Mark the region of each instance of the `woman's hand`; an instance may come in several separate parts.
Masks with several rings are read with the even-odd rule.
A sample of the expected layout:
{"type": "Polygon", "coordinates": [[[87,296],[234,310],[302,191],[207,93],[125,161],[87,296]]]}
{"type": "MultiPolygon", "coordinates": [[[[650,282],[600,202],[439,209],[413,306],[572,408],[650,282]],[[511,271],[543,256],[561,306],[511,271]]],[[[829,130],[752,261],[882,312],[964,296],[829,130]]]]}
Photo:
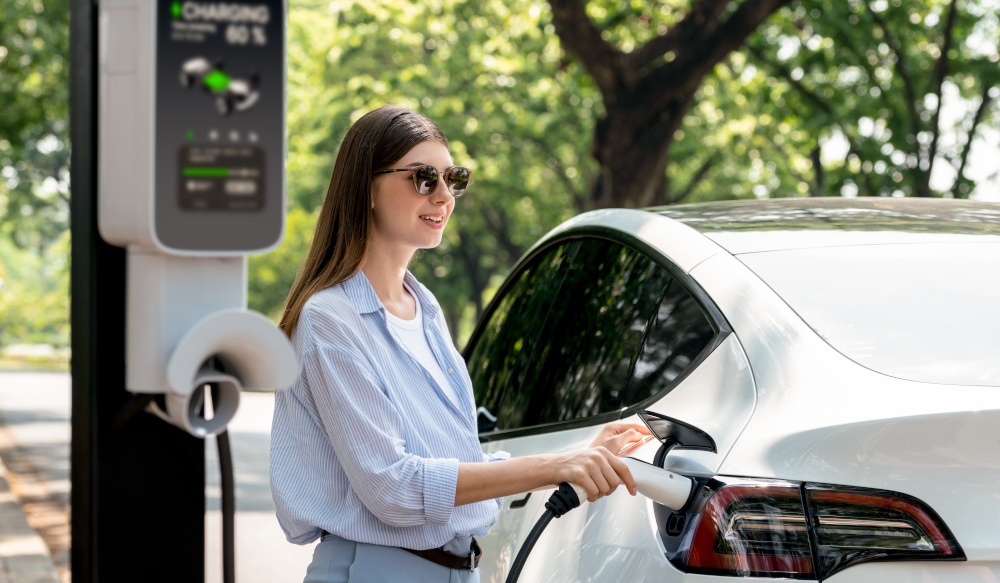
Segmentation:
{"type": "Polygon", "coordinates": [[[565,482],[581,487],[588,492],[588,501],[593,502],[599,498],[610,494],[623,482],[632,496],[636,494],[635,482],[626,464],[614,454],[604,447],[593,447],[587,449],[552,455],[547,465],[553,470],[553,483],[557,484],[565,482]]]}
{"type": "Polygon", "coordinates": [[[599,498],[610,494],[623,483],[632,495],[636,495],[635,482],[627,466],[618,456],[625,446],[637,444],[653,436],[644,425],[615,422],[605,426],[587,449],[560,454],[542,454],[500,461],[460,463],[455,498],[455,506],[526,492],[552,488],[564,481],[586,489],[589,501],[594,502],[599,498]]]}
{"type": "Polygon", "coordinates": [[[612,454],[619,455],[627,445],[642,441],[646,438],[653,437],[646,425],[615,422],[604,426],[601,431],[589,446],[590,448],[603,447],[610,451],[612,454]]]}

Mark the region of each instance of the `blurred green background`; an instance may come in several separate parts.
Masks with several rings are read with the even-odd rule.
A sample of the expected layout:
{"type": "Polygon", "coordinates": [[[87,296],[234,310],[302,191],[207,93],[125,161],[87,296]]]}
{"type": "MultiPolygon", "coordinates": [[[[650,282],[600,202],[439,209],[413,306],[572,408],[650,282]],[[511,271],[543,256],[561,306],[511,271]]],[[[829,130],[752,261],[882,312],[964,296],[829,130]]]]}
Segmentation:
{"type": "MultiPolygon", "coordinates": [[[[1000,95],[1000,0],[697,0],[432,0],[415,3],[401,0],[289,0],[288,59],[288,227],[285,242],[276,252],[250,259],[250,307],[276,319],[308,244],[341,138],[351,123],[370,109],[389,103],[417,109],[436,120],[450,140],[454,161],[474,168],[475,184],[460,201],[440,247],[417,256],[411,269],[440,299],[459,348],[507,272],[533,241],[564,220],[591,208],[786,196],[916,196],[1000,198],[1000,115],[995,104],[1000,95]]],[[[64,0],[4,0],[0,5],[0,347],[0,367],[67,367],[69,269],[68,2],[64,0]]]]}

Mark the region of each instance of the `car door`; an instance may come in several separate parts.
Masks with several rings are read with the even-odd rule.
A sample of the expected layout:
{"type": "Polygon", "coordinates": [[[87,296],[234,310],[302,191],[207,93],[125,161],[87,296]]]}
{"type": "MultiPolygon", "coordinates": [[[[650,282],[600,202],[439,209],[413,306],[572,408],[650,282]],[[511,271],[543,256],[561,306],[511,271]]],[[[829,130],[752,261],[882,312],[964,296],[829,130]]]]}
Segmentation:
{"type": "MultiPolygon", "coordinates": [[[[508,451],[513,457],[586,448],[605,423],[624,417],[635,422],[635,411],[645,408],[677,416],[719,435],[723,449],[716,453],[675,451],[666,462],[669,467],[710,474],[718,466],[753,409],[753,383],[742,350],[725,321],[696,283],[659,254],[605,237],[571,235],[542,247],[521,264],[502,286],[465,350],[480,412],[480,435],[485,451],[508,451]]],[[[629,497],[623,490],[564,516],[539,540],[520,577],[524,581],[679,581],[683,576],[664,559],[654,506],[645,499],[629,497]]],[[[503,581],[510,565],[550,496],[550,490],[506,498],[492,532],[484,541],[483,581],[503,581]]],[[[652,462],[658,445],[654,441],[631,455],[652,462]]]]}
{"type": "MultiPolygon", "coordinates": [[[[536,253],[501,289],[466,351],[480,412],[480,429],[485,451],[504,450],[515,456],[568,451],[587,447],[605,422],[619,419],[623,392],[633,363],[641,346],[646,327],[671,279],[668,272],[640,252],[608,239],[586,237],[563,240],[536,253]]],[[[525,536],[541,512],[548,495],[547,491],[506,498],[498,524],[483,542],[486,559],[496,563],[484,568],[487,582],[496,575],[501,580],[525,536]]],[[[536,552],[549,556],[549,563],[561,562],[573,570],[579,562],[563,553],[546,553],[544,539],[536,552]]],[[[523,580],[540,579],[525,572],[523,580]]]]}
{"type": "MultiPolygon", "coordinates": [[[[502,287],[465,351],[480,410],[480,434],[486,451],[507,451],[513,456],[561,452],[586,447],[605,423],[620,418],[624,407],[658,398],[720,334],[667,269],[648,255],[621,242],[599,237],[570,237],[544,247],[523,263],[502,287]],[[629,388],[629,380],[638,364],[641,383],[629,388]],[[643,348],[651,330],[657,333],[647,350],[643,348]],[[676,330],[670,339],[664,338],[663,328],[676,330]],[[692,308],[701,321],[689,323],[692,308]],[[626,388],[632,393],[624,400],[626,388]]],[[[606,544],[605,536],[589,537],[591,549],[581,557],[583,533],[601,529],[608,501],[599,501],[587,512],[574,512],[561,520],[560,529],[578,536],[577,545],[558,544],[559,538],[542,537],[522,575],[523,580],[577,580],[577,575],[601,566],[594,559],[612,554],[622,563],[622,545],[606,544]],[[534,555],[545,556],[545,561],[534,561],[534,555]]],[[[541,512],[550,492],[537,492],[505,499],[497,525],[483,543],[486,559],[483,571],[486,580],[502,580],[519,547],[541,512]]],[[[633,508],[624,515],[645,516],[645,508],[633,508]]]]}

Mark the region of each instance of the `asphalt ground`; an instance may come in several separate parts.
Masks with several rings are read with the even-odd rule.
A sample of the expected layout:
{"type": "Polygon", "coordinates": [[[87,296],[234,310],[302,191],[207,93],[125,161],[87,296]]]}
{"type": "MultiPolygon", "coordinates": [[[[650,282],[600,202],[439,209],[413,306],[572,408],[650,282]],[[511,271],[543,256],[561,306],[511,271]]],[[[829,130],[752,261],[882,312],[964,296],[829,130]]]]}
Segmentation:
{"type": "MultiPolygon", "coordinates": [[[[0,372],[0,549],[0,583],[48,583],[69,582],[70,444],[70,376],[66,373],[0,372]]],[[[268,461],[273,394],[243,393],[237,415],[229,426],[236,478],[236,576],[241,583],[300,583],[312,554],[312,547],[287,544],[275,517],[269,488],[268,461]]],[[[206,583],[221,583],[222,577],[219,473],[214,438],[206,441],[206,583]]]]}

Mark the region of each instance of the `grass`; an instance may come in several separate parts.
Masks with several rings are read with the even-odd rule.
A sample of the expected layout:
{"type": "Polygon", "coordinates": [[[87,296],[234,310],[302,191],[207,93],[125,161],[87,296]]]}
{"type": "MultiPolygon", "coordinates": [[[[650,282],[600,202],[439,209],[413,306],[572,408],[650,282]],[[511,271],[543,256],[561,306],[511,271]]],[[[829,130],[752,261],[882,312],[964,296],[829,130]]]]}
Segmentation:
{"type": "Polygon", "coordinates": [[[33,356],[21,355],[6,355],[0,354],[0,371],[38,371],[69,372],[69,357],[61,355],[33,356]]]}

